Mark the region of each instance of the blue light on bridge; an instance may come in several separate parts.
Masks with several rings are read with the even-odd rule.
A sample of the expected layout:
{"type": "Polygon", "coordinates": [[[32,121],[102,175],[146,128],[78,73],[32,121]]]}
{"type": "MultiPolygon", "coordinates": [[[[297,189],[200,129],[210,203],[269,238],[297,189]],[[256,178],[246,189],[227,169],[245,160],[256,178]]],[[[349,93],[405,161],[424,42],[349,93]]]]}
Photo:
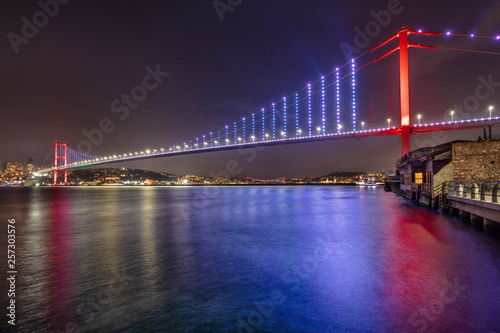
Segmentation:
{"type": "Polygon", "coordinates": [[[199,139],[197,136],[196,140],[196,144],[195,145],[196,149],[199,149],[199,139]]]}
{"type": "Polygon", "coordinates": [[[207,136],[203,135],[203,148],[205,148],[207,144],[206,141],[206,137],[207,136]]]}
{"type": "Polygon", "coordinates": [[[243,142],[246,142],[246,119],[244,118],[242,118],[243,126],[243,133],[242,131],[243,142]]]}
{"type": "Polygon", "coordinates": [[[263,107],[262,112],[262,141],[265,141],[265,110],[263,107]]]}
{"type": "Polygon", "coordinates": [[[220,131],[218,131],[218,135],[217,144],[219,147],[221,143],[220,131]]]}
{"type": "Polygon", "coordinates": [[[255,115],[256,114],[252,113],[252,141],[255,140],[255,115]]]}
{"type": "Polygon", "coordinates": [[[322,135],[325,135],[326,133],[326,112],[325,93],[325,78],[326,77],[322,76],[321,80],[321,84],[322,90],[321,88],[321,93],[322,105],[321,103],[322,111],[322,135]]]}
{"type": "Polygon", "coordinates": [[[272,136],[274,140],[276,137],[276,110],[275,103],[272,103],[272,136]]]}
{"type": "Polygon", "coordinates": [[[213,147],[213,134],[214,133],[210,132],[210,147],[213,147]]]}
{"type": "Polygon", "coordinates": [[[228,125],[225,126],[226,134],[226,145],[230,144],[229,143],[229,132],[228,125]]]}
{"type": "Polygon", "coordinates": [[[335,70],[336,74],[336,108],[337,128],[337,132],[340,132],[340,87],[340,77],[339,70],[338,66],[335,70]]]}
{"type": "Polygon", "coordinates": [[[308,131],[309,137],[312,136],[312,91],[311,84],[308,84],[308,131]]]}
{"type": "Polygon", "coordinates": [[[237,125],[235,121],[233,126],[234,128],[234,144],[236,144],[238,142],[237,137],[237,125]]]}
{"type": "Polygon", "coordinates": [[[353,130],[356,130],[356,80],[355,75],[356,69],[355,65],[355,61],[353,58],[352,63],[352,118],[353,130]]]}
{"type": "Polygon", "coordinates": [[[285,96],[283,99],[283,111],[284,115],[283,122],[284,120],[283,126],[284,138],[286,138],[287,134],[287,99],[285,96]]]}
{"type": "Polygon", "coordinates": [[[300,135],[299,134],[299,96],[298,91],[295,95],[295,118],[296,132],[296,136],[300,135]]]}

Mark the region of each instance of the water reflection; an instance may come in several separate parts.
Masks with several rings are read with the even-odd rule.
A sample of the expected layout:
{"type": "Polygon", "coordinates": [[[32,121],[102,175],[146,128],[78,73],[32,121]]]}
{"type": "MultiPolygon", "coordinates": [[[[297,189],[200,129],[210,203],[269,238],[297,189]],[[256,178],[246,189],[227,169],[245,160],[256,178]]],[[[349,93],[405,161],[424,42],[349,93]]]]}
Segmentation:
{"type": "Polygon", "coordinates": [[[103,188],[99,187],[22,189],[2,197],[2,215],[18,217],[24,225],[20,237],[24,283],[20,296],[24,307],[20,311],[20,331],[63,332],[70,324],[83,332],[103,332],[112,331],[147,332],[235,331],[239,325],[260,332],[286,331],[291,332],[363,332],[426,331],[487,332],[500,326],[499,272],[500,248],[498,241],[483,233],[474,232],[453,218],[436,214],[382,190],[341,187],[263,187],[166,188],[152,187],[103,188]],[[279,302],[269,304],[276,292],[283,294],[279,302]],[[450,290],[450,282],[459,293],[450,290]]]}
{"type": "Polygon", "coordinates": [[[75,292],[73,268],[75,261],[73,255],[74,246],[73,235],[72,215],[70,213],[72,203],[64,189],[56,189],[51,193],[50,208],[50,213],[47,232],[47,242],[45,247],[48,252],[48,260],[47,262],[49,279],[48,308],[47,317],[51,319],[50,328],[51,331],[61,332],[65,330],[70,317],[66,309],[72,308],[72,301],[74,300],[75,292]]]}

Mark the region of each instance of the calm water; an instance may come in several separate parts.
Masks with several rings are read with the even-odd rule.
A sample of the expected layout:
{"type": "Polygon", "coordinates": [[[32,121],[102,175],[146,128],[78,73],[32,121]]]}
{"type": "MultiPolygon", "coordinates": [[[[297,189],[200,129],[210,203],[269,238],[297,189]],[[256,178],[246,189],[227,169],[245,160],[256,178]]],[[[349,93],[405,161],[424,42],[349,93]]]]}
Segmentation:
{"type": "MultiPolygon", "coordinates": [[[[6,253],[7,218],[16,219],[18,279],[16,289],[17,332],[475,332],[500,332],[500,240],[471,228],[455,218],[435,213],[380,189],[362,189],[351,187],[267,187],[224,187],[186,188],[136,187],[22,188],[0,188],[1,252],[6,253]]],[[[8,287],[4,277],[0,283],[3,309],[7,306],[6,293],[8,287]]],[[[3,310],[1,327],[6,327],[6,318],[3,310]]],[[[2,275],[6,270],[6,259],[2,259],[2,275]]]]}

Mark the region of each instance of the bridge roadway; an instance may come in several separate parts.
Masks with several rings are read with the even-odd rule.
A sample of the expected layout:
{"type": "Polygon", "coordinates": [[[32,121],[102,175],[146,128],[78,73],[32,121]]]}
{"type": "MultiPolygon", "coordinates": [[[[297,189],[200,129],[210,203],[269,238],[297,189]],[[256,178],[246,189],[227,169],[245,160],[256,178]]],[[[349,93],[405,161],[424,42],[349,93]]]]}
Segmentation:
{"type": "MultiPolygon", "coordinates": [[[[90,167],[114,163],[135,161],[145,159],[160,158],[183,155],[248,148],[271,146],[275,146],[287,144],[313,142],[349,139],[360,139],[365,137],[401,135],[401,127],[385,127],[387,128],[372,129],[310,136],[292,137],[234,144],[201,148],[171,150],[167,150],[159,152],[154,152],[124,157],[119,157],[121,155],[112,155],[117,157],[101,157],[97,160],[69,164],[66,166],[61,166],[57,168],[49,168],[37,171],[40,173],[46,173],[55,170],[68,170],[77,168],[90,167]]],[[[500,117],[493,117],[491,118],[484,118],[434,123],[415,125],[410,125],[410,131],[412,135],[446,131],[484,128],[489,126],[496,127],[500,126],[500,117]]]]}

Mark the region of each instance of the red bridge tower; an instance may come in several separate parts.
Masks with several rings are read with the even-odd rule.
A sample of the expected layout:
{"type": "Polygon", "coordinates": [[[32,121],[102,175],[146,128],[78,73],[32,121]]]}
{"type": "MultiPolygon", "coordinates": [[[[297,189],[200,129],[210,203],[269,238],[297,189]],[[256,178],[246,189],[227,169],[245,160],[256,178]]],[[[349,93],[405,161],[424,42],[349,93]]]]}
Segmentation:
{"type": "Polygon", "coordinates": [[[59,167],[66,167],[67,165],[67,143],[60,143],[56,141],[54,145],[55,149],[54,176],[54,185],[57,185],[58,181],[58,175],[63,173],[64,177],[64,185],[67,185],[67,171],[66,169],[62,170],[58,170],[59,167]]]}

